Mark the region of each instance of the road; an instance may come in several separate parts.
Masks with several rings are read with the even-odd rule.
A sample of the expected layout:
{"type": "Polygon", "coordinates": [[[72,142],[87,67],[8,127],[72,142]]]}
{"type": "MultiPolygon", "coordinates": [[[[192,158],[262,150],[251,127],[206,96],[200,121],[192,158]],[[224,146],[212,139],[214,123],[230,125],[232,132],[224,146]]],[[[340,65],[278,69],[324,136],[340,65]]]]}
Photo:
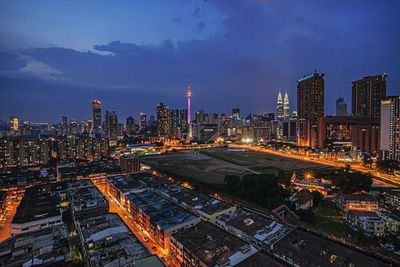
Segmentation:
{"type": "Polygon", "coordinates": [[[0,229],[0,242],[10,237],[11,236],[10,231],[10,227],[12,219],[13,218],[20,203],[20,199],[15,199],[15,201],[13,201],[9,199],[7,202],[6,207],[4,214],[0,215],[0,225],[2,225],[0,229]]]}
{"type": "MultiPolygon", "coordinates": [[[[306,156],[301,155],[291,154],[280,152],[270,149],[255,146],[245,145],[231,145],[234,147],[251,149],[251,150],[263,152],[280,156],[299,160],[311,162],[320,164],[330,166],[337,168],[346,168],[346,164],[340,162],[323,159],[316,159],[310,158],[306,156]]],[[[400,187],[400,180],[398,181],[390,175],[375,172],[373,179],[374,184],[378,186],[395,187],[400,187]]],[[[371,174],[372,170],[360,165],[351,164],[350,167],[353,170],[361,172],[371,174]]]]}
{"type": "Polygon", "coordinates": [[[134,222],[134,220],[130,214],[128,214],[124,207],[120,205],[118,201],[110,194],[106,191],[105,185],[98,184],[93,179],[93,182],[102,193],[106,197],[109,202],[109,209],[110,213],[117,213],[130,229],[137,238],[148,248],[151,253],[155,254],[160,258],[164,258],[166,262],[164,262],[167,266],[178,267],[180,266],[169,254],[168,250],[163,249],[152,237],[148,232],[139,225],[134,222]]]}

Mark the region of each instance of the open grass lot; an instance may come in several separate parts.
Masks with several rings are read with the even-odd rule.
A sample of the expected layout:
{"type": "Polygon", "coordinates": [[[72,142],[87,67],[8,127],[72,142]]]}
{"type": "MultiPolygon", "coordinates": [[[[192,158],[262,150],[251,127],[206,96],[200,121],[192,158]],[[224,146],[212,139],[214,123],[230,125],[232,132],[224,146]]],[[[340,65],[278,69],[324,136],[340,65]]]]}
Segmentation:
{"type": "Polygon", "coordinates": [[[151,156],[142,158],[142,162],[152,167],[157,170],[165,172],[169,174],[183,177],[189,180],[195,180],[208,183],[223,183],[226,175],[228,174],[241,176],[255,172],[243,166],[236,165],[225,161],[213,158],[201,153],[185,152],[175,154],[151,156]]]}
{"type": "Polygon", "coordinates": [[[332,168],[310,162],[305,162],[298,160],[292,159],[255,151],[248,151],[244,152],[230,151],[226,149],[211,150],[196,152],[187,152],[143,157],[141,161],[157,170],[165,172],[171,175],[180,176],[189,180],[195,180],[203,182],[216,184],[224,182],[225,175],[235,175],[242,177],[247,174],[254,173],[277,174],[281,171],[290,173],[294,171],[301,171],[307,169],[320,170],[332,168]]]}
{"type": "Polygon", "coordinates": [[[202,151],[201,153],[208,155],[208,156],[223,160],[237,165],[244,166],[248,167],[253,170],[259,172],[273,173],[280,170],[285,172],[300,171],[306,169],[321,170],[332,169],[332,168],[320,164],[283,157],[262,152],[254,151],[249,150],[244,152],[238,151],[229,151],[225,149],[216,149],[218,150],[207,152],[209,151],[202,151]]]}

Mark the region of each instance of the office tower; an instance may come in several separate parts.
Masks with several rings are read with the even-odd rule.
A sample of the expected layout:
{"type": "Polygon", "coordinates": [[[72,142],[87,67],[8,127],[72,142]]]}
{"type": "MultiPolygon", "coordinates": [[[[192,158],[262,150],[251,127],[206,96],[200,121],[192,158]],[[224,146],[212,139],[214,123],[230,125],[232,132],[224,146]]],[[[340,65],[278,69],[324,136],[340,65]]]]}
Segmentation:
{"type": "Polygon", "coordinates": [[[140,129],[142,129],[146,127],[147,125],[147,117],[146,113],[140,113],[140,129]]]}
{"type": "Polygon", "coordinates": [[[201,111],[196,112],[196,116],[195,118],[197,123],[204,123],[206,120],[206,115],[204,110],[199,110],[201,111]]]}
{"type": "Polygon", "coordinates": [[[157,131],[159,136],[163,136],[168,135],[170,124],[170,119],[168,107],[166,107],[163,103],[159,103],[161,104],[157,105],[157,111],[156,109],[157,115],[157,131]]]}
{"type": "Polygon", "coordinates": [[[102,126],[101,117],[101,101],[97,100],[92,100],[92,127],[90,133],[91,134],[96,134],[101,133],[101,124],[102,126]]]}
{"type": "Polygon", "coordinates": [[[77,124],[76,120],[72,120],[71,122],[70,120],[70,127],[69,127],[71,132],[74,134],[77,134],[79,130],[78,124],[77,124]]]}
{"type": "Polygon", "coordinates": [[[190,83],[190,79],[188,82],[188,89],[187,93],[188,101],[188,124],[192,123],[191,122],[191,94],[190,83]]]}
{"type": "Polygon", "coordinates": [[[309,146],[315,148],[318,143],[318,119],[324,117],[324,74],[315,72],[312,74],[304,77],[298,80],[297,91],[297,111],[299,120],[298,121],[298,145],[303,146],[309,146]]]}
{"type": "Polygon", "coordinates": [[[115,141],[117,140],[118,130],[118,120],[117,115],[114,110],[112,113],[108,111],[107,111],[105,115],[105,132],[106,136],[111,140],[109,141],[115,141]]]}
{"type": "Polygon", "coordinates": [[[233,109],[232,110],[232,118],[238,120],[240,119],[240,110],[239,108],[235,108],[233,109]]]}
{"type": "Polygon", "coordinates": [[[283,119],[284,117],[284,111],[282,97],[280,90],[278,94],[277,107],[277,117],[278,121],[279,119],[283,119]]]}
{"type": "Polygon", "coordinates": [[[336,101],[336,116],[347,116],[347,105],[344,101],[343,97],[339,97],[336,101]]]}
{"type": "Polygon", "coordinates": [[[169,135],[172,136],[176,137],[178,136],[179,124],[179,110],[177,109],[173,110],[169,110],[169,115],[170,117],[169,122],[170,120],[169,129],[169,135]]]}
{"type": "Polygon", "coordinates": [[[90,129],[89,127],[89,123],[84,120],[81,122],[81,133],[85,134],[89,133],[90,129]]]}
{"type": "Polygon", "coordinates": [[[62,134],[65,134],[68,130],[68,121],[66,116],[62,116],[61,119],[61,126],[62,134]]]}
{"type": "Polygon", "coordinates": [[[352,115],[359,117],[367,117],[373,119],[380,119],[380,113],[381,101],[386,95],[386,80],[387,74],[382,75],[368,76],[360,80],[354,81],[352,83],[352,115]]]}
{"type": "Polygon", "coordinates": [[[400,96],[391,96],[384,98],[381,102],[381,113],[380,124],[381,122],[380,140],[381,158],[385,160],[393,160],[400,161],[400,100],[400,96]]]}
{"type": "Polygon", "coordinates": [[[155,115],[151,115],[149,121],[150,124],[153,125],[156,123],[156,119],[155,115]]]}
{"type": "Polygon", "coordinates": [[[10,125],[12,130],[17,131],[18,131],[19,121],[18,123],[18,118],[16,117],[10,117],[10,125]]]}
{"type": "Polygon", "coordinates": [[[129,116],[126,120],[126,131],[128,135],[133,135],[135,131],[135,122],[133,117],[131,116],[129,116]]]}
{"type": "Polygon", "coordinates": [[[285,93],[284,102],[283,108],[284,110],[284,116],[283,114],[284,119],[288,119],[290,117],[289,104],[289,100],[287,92],[285,93]]]}
{"type": "Polygon", "coordinates": [[[184,109],[180,110],[180,119],[179,117],[180,122],[179,126],[181,127],[181,130],[186,132],[188,127],[188,111],[187,109],[184,109]]]}

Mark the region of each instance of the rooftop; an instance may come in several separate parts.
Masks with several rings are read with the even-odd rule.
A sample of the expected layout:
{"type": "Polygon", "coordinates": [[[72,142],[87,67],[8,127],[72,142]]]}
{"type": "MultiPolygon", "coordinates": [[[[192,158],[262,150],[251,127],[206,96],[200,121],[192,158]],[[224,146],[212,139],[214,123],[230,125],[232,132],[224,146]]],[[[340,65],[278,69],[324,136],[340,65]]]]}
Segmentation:
{"type": "Polygon", "coordinates": [[[345,201],[378,201],[371,195],[366,194],[362,195],[361,194],[357,195],[345,195],[344,198],[345,201]]]}
{"type": "Polygon", "coordinates": [[[173,238],[183,245],[185,249],[189,250],[193,254],[207,266],[214,266],[229,262],[228,266],[232,266],[241,262],[258,251],[249,244],[219,228],[207,222],[202,221],[197,224],[196,225],[186,229],[179,229],[176,233],[172,234],[173,238]]]}
{"type": "Polygon", "coordinates": [[[0,243],[0,266],[21,266],[26,262],[34,260],[35,263],[39,265],[44,264],[49,264],[53,262],[63,263],[70,260],[70,255],[67,228],[63,225],[57,225],[46,229],[17,235],[9,238],[0,243]],[[35,252],[40,251],[40,254],[35,252]]]}
{"type": "Polygon", "coordinates": [[[79,221],[80,223],[82,234],[89,249],[89,254],[92,266],[104,266],[110,264],[110,265],[121,266],[129,262],[149,256],[151,253],[145,247],[133,234],[117,214],[108,214],[87,218],[79,221]]]}
{"type": "Polygon", "coordinates": [[[17,209],[16,213],[13,219],[12,218],[12,223],[22,224],[27,222],[34,221],[57,216],[61,216],[60,203],[60,197],[56,194],[52,194],[48,192],[42,192],[38,193],[40,190],[41,186],[34,186],[26,190],[25,195],[17,209]]]}
{"type": "Polygon", "coordinates": [[[353,266],[367,266],[371,267],[378,266],[390,266],[376,259],[341,245],[332,241],[321,238],[296,229],[284,238],[277,242],[274,246],[273,252],[281,255],[285,255],[287,259],[291,259],[298,263],[301,260],[302,265],[307,266],[352,266],[349,264],[353,263],[353,266]]]}
{"type": "Polygon", "coordinates": [[[77,216],[79,214],[83,216],[83,213],[85,213],[84,217],[85,216],[96,213],[96,212],[100,213],[104,213],[108,212],[108,201],[105,196],[101,193],[99,189],[93,185],[93,183],[89,180],[80,180],[69,184],[70,189],[69,192],[71,200],[70,202],[77,216]]]}
{"type": "Polygon", "coordinates": [[[107,179],[110,183],[114,185],[117,189],[124,193],[130,192],[138,190],[142,190],[144,189],[144,185],[137,180],[130,177],[128,177],[124,175],[117,175],[113,176],[108,176],[107,179]]]}
{"type": "Polygon", "coordinates": [[[229,215],[222,215],[219,219],[219,221],[225,223],[225,225],[232,227],[249,236],[255,239],[259,242],[263,242],[264,244],[269,245],[273,244],[289,233],[292,229],[285,226],[281,224],[272,218],[266,215],[262,215],[248,210],[243,209],[239,209],[233,213],[229,215]]]}
{"type": "Polygon", "coordinates": [[[150,217],[151,221],[156,224],[160,227],[165,230],[170,228],[184,223],[189,222],[197,218],[196,216],[175,205],[154,192],[148,191],[139,193],[133,194],[128,195],[128,199],[150,217]]]}

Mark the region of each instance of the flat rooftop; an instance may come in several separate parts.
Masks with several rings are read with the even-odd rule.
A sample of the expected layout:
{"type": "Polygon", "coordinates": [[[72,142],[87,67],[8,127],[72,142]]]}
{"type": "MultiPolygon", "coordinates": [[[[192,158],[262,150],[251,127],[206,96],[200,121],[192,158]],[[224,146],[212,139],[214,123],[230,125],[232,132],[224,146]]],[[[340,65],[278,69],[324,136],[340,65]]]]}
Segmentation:
{"type": "Polygon", "coordinates": [[[93,266],[104,266],[110,264],[110,266],[122,266],[126,263],[147,257],[151,255],[150,251],[141,243],[129,229],[117,214],[107,214],[79,220],[81,230],[88,248],[90,260],[93,266]]]}
{"type": "Polygon", "coordinates": [[[218,220],[224,223],[228,226],[235,228],[258,241],[263,243],[267,245],[272,245],[284,236],[288,234],[293,229],[283,225],[277,221],[273,218],[266,215],[261,215],[257,213],[247,210],[243,209],[237,209],[234,213],[227,215],[222,215],[218,220]]]}
{"type": "Polygon", "coordinates": [[[127,193],[132,191],[144,189],[145,187],[144,185],[137,180],[130,177],[128,177],[124,175],[116,175],[114,176],[109,176],[108,175],[107,180],[120,191],[124,193],[127,193]]]}
{"type": "Polygon", "coordinates": [[[61,224],[42,230],[20,234],[9,238],[0,243],[0,266],[21,266],[32,259],[33,255],[35,255],[35,263],[39,265],[53,262],[53,263],[57,262],[60,264],[70,261],[70,256],[68,236],[68,232],[65,225],[61,224]],[[41,253],[36,254],[37,250],[41,253]]]}
{"type": "Polygon", "coordinates": [[[296,229],[284,238],[282,239],[274,245],[273,253],[284,254],[286,258],[290,258],[297,262],[301,261],[302,265],[307,266],[349,266],[352,262],[356,266],[367,266],[371,267],[380,266],[391,266],[381,261],[351,249],[329,240],[318,237],[296,229]]]}
{"type": "Polygon", "coordinates": [[[138,193],[128,195],[128,199],[150,217],[151,221],[155,223],[165,230],[170,228],[193,220],[198,218],[198,217],[173,204],[159,195],[153,192],[149,191],[138,193]]]}
{"type": "Polygon", "coordinates": [[[89,180],[80,180],[68,185],[70,186],[69,193],[71,197],[71,201],[70,202],[75,212],[83,212],[97,210],[100,208],[105,208],[104,212],[107,212],[109,203],[105,196],[101,193],[99,189],[93,185],[93,183],[89,180]]]}
{"type": "Polygon", "coordinates": [[[83,179],[75,181],[72,182],[68,182],[68,188],[71,189],[77,189],[83,187],[91,187],[95,186],[91,180],[89,179],[83,179]]]}
{"type": "Polygon", "coordinates": [[[67,167],[59,168],[59,175],[61,179],[75,178],[78,176],[86,177],[92,174],[104,173],[109,174],[116,174],[121,172],[121,168],[118,165],[116,160],[111,159],[109,160],[99,160],[88,163],[84,165],[78,165],[74,167],[67,167]]]}
{"type": "Polygon", "coordinates": [[[170,190],[165,190],[164,193],[168,194],[171,198],[175,199],[179,203],[183,202],[193,207],[198,210],[210,215],[226,210],[232,207],[232,205],[203,194],[187,188],[181,187],[180,189],[170,190]]]}
{"type": "Polygon", "coordinates": [[[57,216],[61,216],[61,212],[60,207],[61,200],[57,194],[51,194],[46,192],[38,193],[40,186],[36,186],[28,189],[25,194],[20,204],[17,209],[16,213],[13,219],[12,218],[12,223],[21,224],[32,221],[34,221],[57,216]]]}
{"type": "Polygon", "coordinates": [[[210,223],[202,221],[197,224],[196,225],[186,229],[179,229],[176,233],[172,234],[173,238],[183,245],[185,249],[189,250],[194,255],[199,259],[207,266],[214,266],[229,262],[228,266],[232,266],[242,261],[256,253],[256,249],[246,242],[210,223]]]}

